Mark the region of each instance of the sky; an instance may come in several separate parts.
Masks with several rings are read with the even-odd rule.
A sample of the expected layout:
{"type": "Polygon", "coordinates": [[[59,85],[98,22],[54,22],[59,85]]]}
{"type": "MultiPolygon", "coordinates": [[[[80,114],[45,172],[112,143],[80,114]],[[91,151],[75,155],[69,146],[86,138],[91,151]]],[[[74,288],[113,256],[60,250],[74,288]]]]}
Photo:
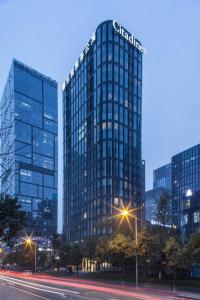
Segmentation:
{"type": "MultiPolygon", "coordinates": [[[[192,146],[200,143],[200,30],[200,0],[125,0],[121,1],[105,0],[55,0],[0,0],[0,94],[2,94],[12,59],[15,58],[58,81],[59,87],[59,154],[62,158],[62,83],[99,23],[108,19],[115,19],[143,43],[148,52],[143,61],[143,100],[142,155],[146,162],[146,189],[152,189],[152,173],[154,169],[170,162],[171,156],[192,146]]],[[[61,229],[62,193],[62,182],[59,180],[59,230],[61,229]]],[[[59,158],[59,179],[62,174],[62,160],[59,158]]]]}

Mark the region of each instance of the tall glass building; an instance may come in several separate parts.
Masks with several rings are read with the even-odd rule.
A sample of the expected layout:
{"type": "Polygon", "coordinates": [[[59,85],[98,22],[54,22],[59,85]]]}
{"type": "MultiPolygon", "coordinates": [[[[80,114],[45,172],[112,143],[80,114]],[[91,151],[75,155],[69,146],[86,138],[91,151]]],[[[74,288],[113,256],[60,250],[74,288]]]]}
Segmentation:
{"type": "Polygon", "coordinates": [[[13,61],[1,101],[1,191],[6,194],[17,197],[22,209],[26,211],[29,217],[28,230],[33,231],[35,235],[50,235],[56,231],[57,219],[57,83],[49,78],[16,60],[13,61]]]}
{"type": "Polygon", "coordinates": [[[182,221],[181,226],[182,238],[184,239],[190,237],[190,235],[194,233],[200,229],[200,191],[194,193],[190,190],[188,190],[184,198],[183,199],[182,221]]]}
{"type": "Polygon", "coordinates": [[[115,213],[115,208],[130,203],[131,207],[141,206],[141,117],[142,95],[142,55],[145,50],[138,40],[116,21],[105,21],[99,25],[81,54],[63,85],[64,137],[64,233],[67,240],[71,242],[79,241],[89,236],[105,234],[112,234],[112,225],[109,221],[111,216],[115,213]]]}
{"type": "MultiPolygon", "coordinates": [[[[155,224],[159,224],[157,214],[158,216],[158,205],[161,197],[169,196],[171,196],[170,193],[171,191],[165,188],[161,187],[159,188],[153,189],[145,192],[145,220],[149,222],[154,225],[155,224]]],[[[166,211],[166,224],[160,224],[162,227],[162,225],[166,226],[171,225],[171,198],[169,197],[169,203],[167,204],[166,211]]]]}
{"type": "Polygon", "coordinates": [[[142,206],[141,213],[141,218],[144,222],[145,218],[145,188],[146,190],[145,183],[145,160],[142,159],[141,164],[141,208],[142,206]]]}
{"type": "MultiPolygon", "coordinates": [[[[186,200],[195,192],[200,191],[200,144],[197,145],[177,154],[172,157],[172,213],[173,223],[179,228],[184,230],[187,226],[188,218],[187,213],[183,212],[187,209],[188,211],[189,207],[185,203],[185,198],[186,200]]],[[[183,237],[185,234],[183,231],[182,233],[183,237]]]]}
{"type": "Polygon", "coordinates": [[[156,189],[161,188],[165,188],[171,191],[172,187],[172,168],[171,163],[165,165],[160,167],[153,171],[153,188],[156,189]]]}

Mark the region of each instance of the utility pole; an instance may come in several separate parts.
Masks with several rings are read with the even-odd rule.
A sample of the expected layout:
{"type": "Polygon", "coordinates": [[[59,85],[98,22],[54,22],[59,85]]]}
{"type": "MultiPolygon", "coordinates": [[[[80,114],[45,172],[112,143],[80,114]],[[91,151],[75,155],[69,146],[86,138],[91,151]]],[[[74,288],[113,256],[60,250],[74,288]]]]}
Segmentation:
{"type": "Polygon", "coordinates": [[[37,245],[38,244],[34,243],[35,249],[35,274],[37,271],[37,245]]]}

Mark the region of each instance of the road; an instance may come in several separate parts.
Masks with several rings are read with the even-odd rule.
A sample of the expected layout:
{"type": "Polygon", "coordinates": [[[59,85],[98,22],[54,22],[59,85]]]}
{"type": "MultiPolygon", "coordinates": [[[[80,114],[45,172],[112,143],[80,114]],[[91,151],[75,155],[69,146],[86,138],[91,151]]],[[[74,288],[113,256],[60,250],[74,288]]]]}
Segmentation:
{"type": "Polygon", "coordinates": [[[137,290],[133,287],[127,287],[82,279],[72,278],[62,278],[46,275],[30,275],[14,272],[2,271],[0,274],[0,300],[62,300],[66,299],[71,300],[100,300],[98,299],[107,300],[129,300],[133,299],[148,300],[159,300],[166,299],[164,300],[185,299],[200,299],[200,295],[190,294],[177,293],[175,294],[171,292],[163,290],[157,290],[141,288],[137,290]]]}

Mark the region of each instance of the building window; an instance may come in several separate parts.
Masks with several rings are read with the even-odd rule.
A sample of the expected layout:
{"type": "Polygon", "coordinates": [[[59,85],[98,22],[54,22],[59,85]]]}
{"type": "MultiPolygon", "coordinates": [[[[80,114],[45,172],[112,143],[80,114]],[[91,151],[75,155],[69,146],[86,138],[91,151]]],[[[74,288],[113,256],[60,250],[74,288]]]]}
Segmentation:
{"type": "Polygon", "coordinates": [[[186,209],[189,209],[191,207],[191,203],[190,199],[187,199],[185,205],[186,205],[186,209]]]}
{"type": "Polygon", "coordinates": [[[189,224],[188,223],[188,214],[185,214],[183,217],[183,225],[189,224]]]}
{"type": "Polygon", "coordinates": [[[117,205],[118,207],[119,203],[119,198],[118,197],[114,197],[114,205],[117,205]]]}
{"type": "Polygon", "coordinates": [[[195,213],[194,211],[193,218],[194,223],[199,223],[200,221],[200,212],[198,211],[196,211],[195,213]]]}

